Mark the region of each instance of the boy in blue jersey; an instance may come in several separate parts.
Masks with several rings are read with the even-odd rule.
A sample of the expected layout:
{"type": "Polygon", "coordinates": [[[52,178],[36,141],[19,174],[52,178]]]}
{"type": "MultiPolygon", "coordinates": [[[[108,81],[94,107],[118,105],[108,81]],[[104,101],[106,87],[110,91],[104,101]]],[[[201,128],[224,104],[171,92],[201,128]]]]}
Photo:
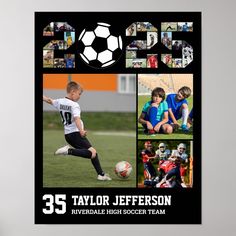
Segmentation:
{"type": "Polygon", "coordinates": [[[181,127],[183,131],[187,131],[190,129],[187,127],[187,123],[189,112],[188,107],[188,103],[186,99],[191,95],[191,90],[189,87],[185,86],[181,88],[180,88],[177,94],[169,94],[167,97],[166,101],[168,105],[169,117],[169,123],[173,125],[175,128],[179,128],[179,125],[177,121],[181,118],[182,118],[182,123],[181,127]]]}
{"type": "Polygon", "coordinates": [[[72,54],[68,54],[66,58],[65,57],[66,64],[66,68],[74,68],[75,67],[74,62],[74,58],[70,55],[72,54]]]}
{"type": "Polygon", "coordinates": [[[182,31],[186,32],[189,31],[188,23],[186,21],[185,23],[182,27],[182,31]]]}
{"type": "Polygon", "coordinates": [[[143,107],[142,112],[139,118],[139,123],[141,123],[144,128],[144,132],[149,134],[162,133],[169,134],[173,132],[173,129],[171,125],[167,123],[168,121],[168,106],[166,101],[165,100],[165,92],[162,88],[158,87],[157,87],[152,91],[151,96],[151,100],[145,103],[143,107]]]}

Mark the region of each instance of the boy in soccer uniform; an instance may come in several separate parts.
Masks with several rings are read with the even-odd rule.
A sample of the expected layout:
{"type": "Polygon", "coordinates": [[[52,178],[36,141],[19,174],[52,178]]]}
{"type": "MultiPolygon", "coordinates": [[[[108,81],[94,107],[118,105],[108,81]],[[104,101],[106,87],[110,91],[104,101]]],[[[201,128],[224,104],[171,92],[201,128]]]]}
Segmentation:
{"type": "Polygon", "coordinates": [[[181,118],[182,118],[182,123],[181,127],[183,131],[189,131],[189,129],[187,126],[187,121],[189,113],[188,107],[188,103],[186,99],[187,98],[191,95],[191,90],[189,87],[185,86],[181,88],[180,88],[177,94],[169,94],[167,97],[166,101],[168,105],[169,119],[169,123],[173,125],[175,128],[179,128],[179,125],[177,121],[181,118]]]}
{"type": "Polygon", "coordinates": [[[152,148],[152,145],[150,141],[146,141],[144,144],[144,148],[146,148],[141,151],[141,156],[144,168],[144,176],[145,180],[150,180],[155,178],[156,177],[156,173],[155,169],[150,161],[151,159],[152,161],[155,157],[155,154],[152,148]]]}
{"type": "Polygon", "coordinates": [[[167,48],[171,49],[172,47],[171,43],[171,39],[168,37],[168,33],[164,32],[162,37],[161,41],[167,48]]]}
{"type": "MultiPolygon", "coordinates": [[[[186,164],[188,161],[188,156],[185,152],[186,148],[186,145],[182,143],[181,143],[177,146],[177,150],[173,150],[171,155],[168,159],[166,168],[167,167],[169,168],[165,169],[166,174],[164,178],[156,185],[156,187],[160,187],[163,183],[167,183],[168,186],[174,189],[176,182],[180,183],[181,186],[185,188],[187,187],[185,183],[184,182],[184,178],[183,173],[184,175],[184,171],[182,168],[181,163],[185,162],[186,164]],[[170,180],[173,178],[171,177],[175,177],[175,180],[174,185],[170,183],[170,180]]],[[[163,166],[165,164],[164,162],[163,166]]]]}
{"type": "Polygon", "coordinates": [[[160,143],[158,147],[160,148],[158,149],[157,149],[155,153],[156,153],[156,159],[157,157],[159,161],[159,165],[169,158],[169,157],[171,153],[169,149],[167,149],[167,147],[165,143],[160,143]]]}
{"type": "Polygon", "coordinates": [[[72,36],[68,36],[67,39],[67,48],[69,48],[73,43],[73,41],[72,36]]]}
{"type": "Polygon", "coordinates": [[[107,180],[112,180],[109,176],[105,174],[101,167],[97,152],[92,146],[86,136],[87,133],[84,128],[83,122],[81,119],[81,110],[79,104],[75,101],[78,101],[83,91],[83,90],[78,83],[72,81],[67,84],[67,96],[63,98],[56,99],[54,100],[48,97],[43,96],[43,100],[49,104],[53,105],[59,112],[61,116],[64,127],[65,138],[68,144],[70,144],[56,150],[55,155],[68,155],[79,156],[85,158],[90,159],[97,173],[97,179],[102,181],[107,180]],[[72,146],[73,148],[69,147],[72,146]]]}
{"type": "Polygon", "coordinates": [[[153,134],[158,133],[162,133],[169,134],[173,132],[173,130],[172,126],[167,123],[168,121],[168,106],[165,100],[165,92],[162,88],[158,87],[157,87],[152,91],[151,96],[151,100],[146,103],[143,107],[142,112],[139,118],[139,123],[141,123],[145,130],[143,131],[146,133],[153,134]]]}
{"type": "Polygon", "coordinates": [[[189,29],[187,22],[185,22],[185,23],[182,27],[182,31],[186,32],[190,30],[189,29]]]}
{"type": "Polygon", "coordinates": [[[158,165],[157,169],[159,173],[159,181],[164,177],[165,173],[163,173],[162,169],[159,167],[166,161],[167,161],[170,156],[171,153],[169,149],[167,149],[167,145],[164,143],[160,143],[158,147],[160,148],[156,150],[155,155],[156,153],[155,158],[159,159],[158,160],[158,165]]]}
{"type": "Polygon", "coordinates": [[[157,58],[155,55],[151,55],[153,56],[148,57],[148,68],[157,68],[158,67],[157,58]]]}
{"type": "Polygon", "coordinates": [[[170,158],[169,159],[169,160],[173,160],[171,159],[174,158],[173,161],[176,157],[179,161],[179,167],[181,179],[181,180],[184,184],[184,177],[186,170],[185,164],[188,163],[188,155],[186,153],[186,145],[184,143],[180,143],[177,147],[177,150],[172,150],[172,153],[170,158]]]}
{"type": "Polygon", "coordinates": [[[69,55],[65,58],[66,64],[66,68],[74,68],[74,60],[71,55],[72,54],[67,54],[69,55]]]}

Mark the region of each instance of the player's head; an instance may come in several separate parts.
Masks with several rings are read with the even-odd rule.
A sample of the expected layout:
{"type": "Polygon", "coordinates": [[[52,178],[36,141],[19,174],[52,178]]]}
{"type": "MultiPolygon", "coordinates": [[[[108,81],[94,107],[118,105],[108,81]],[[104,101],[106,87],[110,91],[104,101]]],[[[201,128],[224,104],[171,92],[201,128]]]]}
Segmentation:
{"type": "Polygon", "coordinates": [[[146,141],[144,144],[144,147],[147,149],[151,149],[152,147],[152,143],[150,141],[146,141]]]}
{"type": "Polygon", "coordinates": [[[162,102],[165,98],[165,92],[163,88],[157,87],[153,89],[151,94],[151,98],[152,102],[158,103],[158,104],[162,102]]]}
{"type": "Polygon", "coordinates": [[[160,143],[159,146],[158,146],[161,152],[164,152],[166,148],[166,144],[164,143],[160,143]]]}
{"type": "Polygon", "coordinates": [[[178,90],[177,97],[179,100],[182,100],[189,97],[191,94],[191,89],[189,87],[185,86],[182,87],[178,90]]]}
{"type": "Polygon", "coordinates": [[[74,101],[78,101],[79,100],[81,95],[83,91],[82,87],[77,83],[73,81],[72,81],[68,83],[67,86],[66,90],[67,92],[67,96],[74,101]]]}
{"type": "Polygon", "coordinates": [[[184,153],[186,150],[186,145],[184,143],[180,143],[177,147],[178,152],[180,153],[184,153]]]}

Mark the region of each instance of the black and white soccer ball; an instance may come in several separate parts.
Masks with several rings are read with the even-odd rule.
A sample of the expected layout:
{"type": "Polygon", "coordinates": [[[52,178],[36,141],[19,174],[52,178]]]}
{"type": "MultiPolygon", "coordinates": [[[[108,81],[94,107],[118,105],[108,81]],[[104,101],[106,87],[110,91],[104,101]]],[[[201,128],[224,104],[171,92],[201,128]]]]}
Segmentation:
{"type": "Polygon", "coordinates": [[[111,25],[104,23],[98,23],[89,29],[87,28],[83,30],[79,37],[79,54],[83,61],[90,66],[97,68],[103,68],[111,65],[117,61],[120,57],[122,53],[122,40],[121,36],[116,33],[112,31],[111,25]]]}

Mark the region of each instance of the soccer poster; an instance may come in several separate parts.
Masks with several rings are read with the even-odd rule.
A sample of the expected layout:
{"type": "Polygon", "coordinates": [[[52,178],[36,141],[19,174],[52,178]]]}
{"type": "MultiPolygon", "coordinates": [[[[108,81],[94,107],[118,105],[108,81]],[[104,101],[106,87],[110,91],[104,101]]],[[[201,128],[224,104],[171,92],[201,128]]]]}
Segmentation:
{"type": "Polygon", "coordinates": [[[201,224],[201,12],[35,12],[35,198],[35,224],[201,224]]]}

